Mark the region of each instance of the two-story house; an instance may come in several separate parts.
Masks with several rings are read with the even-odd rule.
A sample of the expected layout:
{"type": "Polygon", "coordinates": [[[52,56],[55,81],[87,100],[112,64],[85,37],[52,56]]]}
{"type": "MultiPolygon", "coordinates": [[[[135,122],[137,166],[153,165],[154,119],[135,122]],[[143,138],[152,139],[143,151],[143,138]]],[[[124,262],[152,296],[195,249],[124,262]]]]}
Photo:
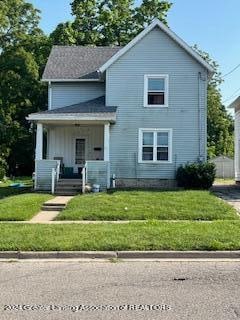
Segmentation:
{"type": "Polygon", "coordinates": [[[47,111],[30,114],[28,119],[37,124],[36,143],[35,189],[54,189],[55,179],[64,184],[64,178],[74,178],[92,183],[97,183],[104,189],[114,185],[122,187],[138,187],[142,186],[169,187],[174,185],[176,171],[179,166],[188,162],[205,161],[207,156],[206,146],[207,132],[207,82],[213,71],[210,65],[172,31],[158,20],[154,21],[124,47],[54,46],[49,57],[42,79],[48,82],[49,101],[47,111]],[[42,139],[45,131],[47,139],[42,139]]]}

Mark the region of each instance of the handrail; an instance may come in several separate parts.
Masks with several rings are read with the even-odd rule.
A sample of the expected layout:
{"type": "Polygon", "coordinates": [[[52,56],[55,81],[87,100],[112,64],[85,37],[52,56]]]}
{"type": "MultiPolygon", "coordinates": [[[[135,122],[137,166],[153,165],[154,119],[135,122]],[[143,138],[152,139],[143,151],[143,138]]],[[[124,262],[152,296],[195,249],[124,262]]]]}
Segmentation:
{"type": "Polygon", "coordinates": [[[83,195],[85,193],[86,181],[87,171],[86,164],[82,169],[82,191],[83,195]]]}
{"type": "Polygon", "coordinates": [[[55,192],[56,181],[57,182],[58,182],[60,173],[60,161],[58,161],[56,167],[54,168],[52,168],[52,178],[51,191],[53,195],[55,192]]]}
{"type": "Polygon", "coordinates": [[[52,168],[52,178],[51,191],[53,195],[55,191],[55,184],[56,172],[56,168],[52,168]]]}

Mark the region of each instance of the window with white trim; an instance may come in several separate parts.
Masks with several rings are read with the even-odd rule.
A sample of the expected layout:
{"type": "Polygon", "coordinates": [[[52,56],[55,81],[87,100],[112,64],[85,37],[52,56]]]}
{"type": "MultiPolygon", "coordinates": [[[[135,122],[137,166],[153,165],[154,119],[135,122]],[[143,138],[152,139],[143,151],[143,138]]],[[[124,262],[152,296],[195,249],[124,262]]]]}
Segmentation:
{"type": "Polygon", "coordinates": [[[172,157],[171,153],[172,141],[172,129],[139,129],[139,162],[156,162],[171,163],[172,161],[171,157],[172,157]]]}
{"type": "Polygon", "coordinates": [[[167,107],[168,105],[168,75],[145,75],[144,86],[144,106],[147,107],[167,107]]]}

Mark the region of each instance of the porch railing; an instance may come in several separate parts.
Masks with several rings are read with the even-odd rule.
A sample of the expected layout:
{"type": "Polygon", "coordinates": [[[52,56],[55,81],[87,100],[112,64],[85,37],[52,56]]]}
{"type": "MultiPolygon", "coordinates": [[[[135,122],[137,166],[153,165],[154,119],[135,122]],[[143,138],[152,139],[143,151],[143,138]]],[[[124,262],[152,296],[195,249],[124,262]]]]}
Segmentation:
{"type": "Polygon", "coordinates": [[[55,190],[56,182],[58,181],[60,172],[60,161],[58,160],[36,160],[35,163],[35,189],[38,190],[42,190],[51,191],[55,190]],[[53,173],[53,168],[54,170],[54,180],[52,179],[53,173]],[[54,181],[54,186],[53,184],[54,181]]]}
{"type": "Polygon", "coordinates": [[[86,186],[87,180],[87,163],[86,163],[82,170],[82,192],[84,195],[86,186]]]}
{"type": "Polygon", "coordinates": [[[94,184],[99,184],[101,189],[104,190],[108,189],[110,186],[110,165],[109,161],[102,161],[98,160],[94,161],[92,160],[88,160],[90,161],[86,161],[86,163],[82,171],[82,190],[83,194],[86,190],[85,188],[87,183],[94,184]]]}
{"type": "Polygon", "coordinates": [[[52,168],[52,175],[51,190],[52,194],[56,193],[55,192],[56,184],[58,182],[60,173],[60,162],[58,159],[57,162],[56,167],[52,168]]]}

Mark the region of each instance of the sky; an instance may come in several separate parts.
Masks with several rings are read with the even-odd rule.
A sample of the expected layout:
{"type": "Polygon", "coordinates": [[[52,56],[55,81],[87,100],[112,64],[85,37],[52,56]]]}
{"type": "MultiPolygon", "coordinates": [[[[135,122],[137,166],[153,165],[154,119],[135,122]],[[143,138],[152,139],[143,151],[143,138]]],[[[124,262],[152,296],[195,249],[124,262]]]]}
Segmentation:
{"type": "MultiPolygon", "coordinates": [[[[170,28],[179,36],[191,46],[197,44],[199,48],[209,53],[212,58],[218,62],[221,71],[223,75],[229,72],[237,66],[240,62],[240,21],[239,17],[240,7],[240,0],[172,0],[173,5],[168,14],[168,23],[170,28]]],[[[27,0],[42,12],[41,27],[47,34],[54,30],[58,23],[67,21],[72,19],[70,4],[71,0],[27,0]]],[[[225,82],[221,85],[222,99],[226,107],[236,98],[240,95],[240,67],[224,78],[225,82]]],[[[136,5],[140,4],[141,0],[136,0],[136,5]]]]}

